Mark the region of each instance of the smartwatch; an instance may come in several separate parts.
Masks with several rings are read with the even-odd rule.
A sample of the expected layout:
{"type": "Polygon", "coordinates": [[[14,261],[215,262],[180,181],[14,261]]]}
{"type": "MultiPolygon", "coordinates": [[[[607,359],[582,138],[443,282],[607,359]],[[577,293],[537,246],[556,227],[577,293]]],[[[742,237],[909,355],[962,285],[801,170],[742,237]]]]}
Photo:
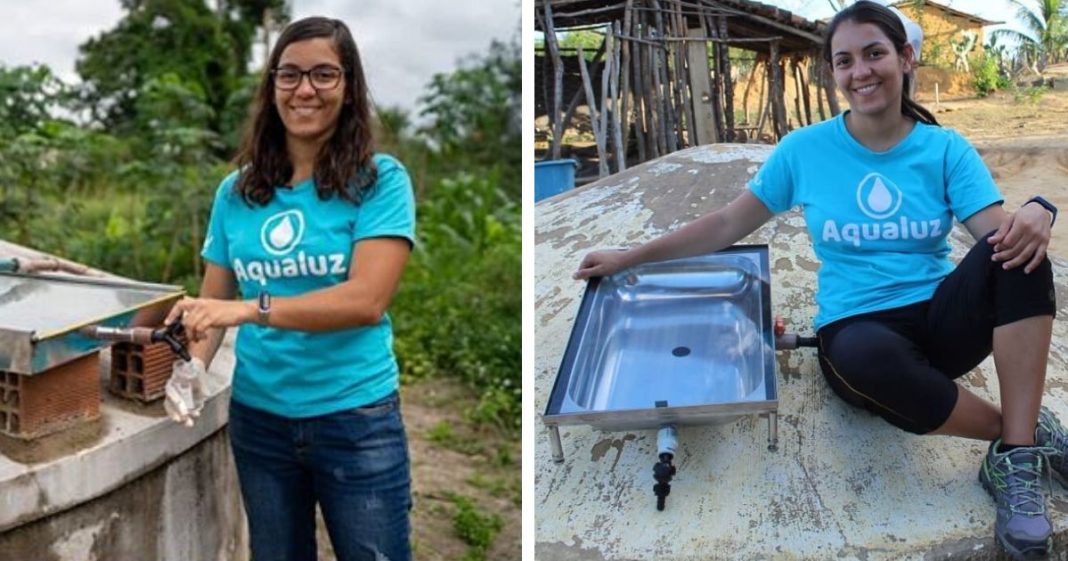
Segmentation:
{"type": "Polygon", "coordinates": [[[1053,216],[1051,223],[1051,227],[1055,222],[1057,215],[1057,208],[1051,203],[1042,197],[1040,196],[1034,196],[1024,204],[1036,203],[1040,205],[1050,212],[1053,216]]]}
{"type": "Polygon", "coordinates": [[[258,315],[257,322],[261,325],[265,326],[269,325],[269,319],[271,308],[271,295],[265,290],[259,292],[257,303],[257,311],[258,315]]]}

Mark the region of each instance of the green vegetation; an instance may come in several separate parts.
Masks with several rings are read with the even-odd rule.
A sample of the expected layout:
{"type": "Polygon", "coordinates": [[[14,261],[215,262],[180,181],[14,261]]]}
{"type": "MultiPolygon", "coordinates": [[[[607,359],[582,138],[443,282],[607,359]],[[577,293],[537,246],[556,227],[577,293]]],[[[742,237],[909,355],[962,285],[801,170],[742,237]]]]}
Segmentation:
{"type": "Polygon", "coordinates": [[[1068,3],[1064,0],[1008,0],[1009,4],[1016,8],[1016,19],[1023,24],[1024,30],[1005,29],[992,32],[992,38],[1004,39],[1014,42],[1018,45],[1022,64],[1030,68],[1037,74],[1044,70],[1048,64],[1064,61],[1068,56],[1068,3]]]}
{"type": "Polygon", "coordinates": [[[438,423],[427,432],[426,439],[441,446],[461,453],[467,455],[475,455],[483,452],[483,446],[480,441],[472,437],[464,437],[457,434],[453,429],[452,425],[447,421],[443,420],[438,423]]]}
{"type": "MultiPolygon", "coordinates": [[[[65,84],[46,67],[5,67],[0,60],[0,238],[144,281],[179,284],[195,295],[202,273],[199,252],[216,186],[227,173],[260,71],[246,72],[259,33],[287,19],[282,0],[122,0],[127,14],[115,27],[83,43],[77,67],[83,83],[65,84]]],[[[405,381],[444,376],[460,378],[481,400],[468,414],[469,419],[513,430],[520,424],[520,268],[521,58],[517,39],[489,44],[485,54],[466,59],[453,71],[429,79],[417,120],[399,108],[378,108],[380,151],[392,153],[405,163],[416,186],[419,240],[392,306],[397,354],[405,381]]]]}
{"type": "Polygon", "coordinates": [[[1000,70],[997,56],[988,50],[984,50],[980,56],[976,57],[972,65],[972,71],[973,85],[979,97],[984,97],[998,90],[1004,89],[1010,86],[1011,82],[1006,75],[1002,74],[1000,70]]]}
{"type": "Polygon", "coordinates": [[[458,536],[471,547],[462,561],[484,561],[486,552],[492,544],[494,539],[503,527],[503,519],[497,514],[485,514],[467,497],[455,495],[452,498],[457,510],[453,518],[453,527],[458,536]]]}

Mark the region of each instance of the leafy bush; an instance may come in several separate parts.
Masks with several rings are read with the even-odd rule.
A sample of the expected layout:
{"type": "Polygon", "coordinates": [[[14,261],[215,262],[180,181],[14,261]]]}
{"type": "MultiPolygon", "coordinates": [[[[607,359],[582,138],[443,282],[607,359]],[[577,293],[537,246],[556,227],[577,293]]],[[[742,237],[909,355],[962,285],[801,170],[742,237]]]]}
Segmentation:
{"type": "Polygon", "coordinates": [[[976,60],[972,67],[973,81],[973,85],[977,93],[980,97],[984,97],[998,90],[1006,88],[1010,85],[1009,79],[1000,75],[998,62],[996,57],[990,53],[984,51],[976,60]]]}
{"type": "Polygon", "coordinates": [[[420,240],[392,308],[395,321],[397,354],[405,377],[422,378],[437,373],[455,375],[481,393],[480,403],[468,414],[476,421],[492,422],[506,428],[519,428],[521,405],[521,236],[519,207],[491,179],[463,174],[439,181],[419,207],[420,240]]]}

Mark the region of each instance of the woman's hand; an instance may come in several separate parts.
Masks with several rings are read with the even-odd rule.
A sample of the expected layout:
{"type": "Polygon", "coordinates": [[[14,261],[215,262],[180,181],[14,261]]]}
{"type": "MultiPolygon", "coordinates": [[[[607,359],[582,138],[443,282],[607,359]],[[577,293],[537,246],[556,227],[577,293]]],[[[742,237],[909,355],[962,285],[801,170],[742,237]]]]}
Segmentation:
{"type": "Polygon", "coordinates": [[[1045,258],[1051,235],[1050,213],[1039,204],[1026,204],[1013,214],[1008,214],[994,234],[988,240],[994,247],[993,261],[1003,262],[1003,268],[1007,270],[1026,264],[1023,271],[1030,274],[1045,258]]]}
{"type": "Polygon", "coordinates": [[[627,250],[609,250],[607,251],[597,251],[590,253],[585,256],[580,264],[579,268],[573,275],[573,279],[585,279],[596,276],[607,276],[619,271],[627,266],[625,259],[627,250]]]}
{"type": "Polygon", "coordinates": [[[179,301],[173,306],[164,322],[165,326],[180,320],[190,340],[196,342],[206,338],[209,329],[216,328],[225,328],[255,321],[258,315],[255,303],[251,301],[225,300],[186,297],[179,301]]]}

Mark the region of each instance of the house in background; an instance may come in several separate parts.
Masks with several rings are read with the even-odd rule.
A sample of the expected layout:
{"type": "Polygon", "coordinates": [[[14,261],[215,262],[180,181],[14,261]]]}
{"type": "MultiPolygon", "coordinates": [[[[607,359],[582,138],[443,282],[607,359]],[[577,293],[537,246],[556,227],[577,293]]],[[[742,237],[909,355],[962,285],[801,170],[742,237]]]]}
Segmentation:
{"type": "Polygon", "coordinates": [[[1004,23],[985,19],[929,0],[906,0],[892,4],[898,9],[921,26],[924,32],[920,64],[960,68],[962,57],[969,58],[980,54],[984,40],[984,27],[1004,23]]]}

